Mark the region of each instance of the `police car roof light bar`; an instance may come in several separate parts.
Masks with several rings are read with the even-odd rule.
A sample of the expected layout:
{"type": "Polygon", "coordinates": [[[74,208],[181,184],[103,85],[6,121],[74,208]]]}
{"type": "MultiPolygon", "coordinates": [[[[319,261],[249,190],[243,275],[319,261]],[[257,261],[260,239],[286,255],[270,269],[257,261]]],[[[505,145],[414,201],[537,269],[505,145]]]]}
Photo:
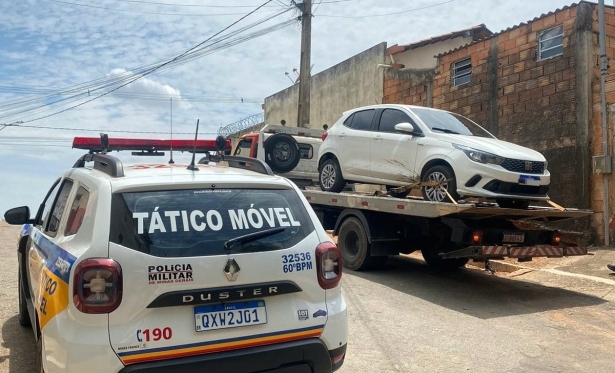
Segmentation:
{"type": "MultiPolygon", "coordinates": [[[[108,137],[107,152],[128,150],[135,151],[164,151],[173,149],[175,151],[184,151],[201,153],[205,153],[217,150],[215,140],[186,140],[176,139],[172,140],[154,139],[111,138],[108,137]]],[[[92,153],[100,153],[104,151],[103,145],[100,138],[92,137],[74,137],[72,148],[83,149],[88,150],[92,153]]],[[[231,142],[227,139],[226,146],[227,149],[231,150],[231,142]]]]}

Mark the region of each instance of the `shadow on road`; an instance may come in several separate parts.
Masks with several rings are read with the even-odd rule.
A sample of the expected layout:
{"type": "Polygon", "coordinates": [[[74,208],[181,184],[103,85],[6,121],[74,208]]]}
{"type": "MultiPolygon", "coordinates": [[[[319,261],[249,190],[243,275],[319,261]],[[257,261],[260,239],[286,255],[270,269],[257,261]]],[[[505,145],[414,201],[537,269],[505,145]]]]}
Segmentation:
{"type": "Polygon", "coordinates": [[[10,351],[8,356],[0,356],[0,364],[9,359],[9,373],[28,373],[35,372],[36,354],[36,346],[34,336],[32,329],[23,327],[19,324],[17,314],[5,321],[2,327],[2,346],[10,351]]]}
{"type": "Polygon", "coordinates": [[[599,305],[607,302],[599,298],[560,288],[551,287],[515,279],[498,277],[479,270],[465,269],[449,272],[435,270],[427,266],[423,260],[398,256],[400,257],[390,257],[383,269],[365,272],[346,271],[353,275],[388,287],[395,290],[452,310],[482,319],[486,319],[542,312],[552,310],[599,305]]]}

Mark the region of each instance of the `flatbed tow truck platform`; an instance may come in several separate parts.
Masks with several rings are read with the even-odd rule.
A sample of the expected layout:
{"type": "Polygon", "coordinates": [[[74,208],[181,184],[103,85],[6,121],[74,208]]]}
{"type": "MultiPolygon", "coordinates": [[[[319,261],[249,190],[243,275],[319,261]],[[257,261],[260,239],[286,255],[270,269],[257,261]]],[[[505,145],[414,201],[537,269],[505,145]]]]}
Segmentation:
{"type": "Polygon", "coordinates": [[[318,216],[325,229],[332,231],[334,236],[338,236],[338,245],[342,252],[344,267],[355,270],[367,269],[383,263],[389,255],[407,254],[419,250],[429,265],[443,269],[454,269],[465,265],[469,260],[484,261],[488,268],[490,259],[516,258],[520,261],[530,261],[534,257],[544,257],[555,258],[567,256],[587,255],[587,248],[568,238],[581,235],[576,232],[567,232],[565,241],[563,232],[546,227],[544,223],[587,217],[594,213],[589,210],[555,207],[531,206],[527,209],[510,209],[487,203],[461,203],[433,202],[410,197],[400,198],[351,192],[333,193],[307,188],[302,192],[318,216]]]}

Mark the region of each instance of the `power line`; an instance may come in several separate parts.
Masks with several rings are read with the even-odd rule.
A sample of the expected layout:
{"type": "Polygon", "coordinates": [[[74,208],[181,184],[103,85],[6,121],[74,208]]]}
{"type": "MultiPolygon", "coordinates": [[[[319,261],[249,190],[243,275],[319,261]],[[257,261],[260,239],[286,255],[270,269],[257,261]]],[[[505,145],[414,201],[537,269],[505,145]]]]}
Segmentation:
{"type": "MultiPolygon", "coordinates": [[[[128,82],[89,100],[52,114],[28,120],[23,123],[26,123],[52,116],[83,105],[96,99],[107,95],[129,84],[158,70],[162,71],[166,69],[184,64],[191,60],[216,51],[254,38],[287,26],[296,21],[290,20],[259,31],[252,34],[229,41],[221,47],[217,47],[212,50],[205,50],[202,48],[195,50],[218,35],[256,11],[256,10],[246,15],[228,27],[217,33],[203,42],[177,56],[171,60],[157,65],[149,64],[135,72],[129,72],[117,74],[111,77],[98,79],[91,82],[98,82],[98,87],[86,82],[57,93],[59,94],[66,93],[76,90],[85,90],[89,86],[94,90],[98,90],[118,84],[124,81],[128,82]]],[[[238,33],[286,12],[291,9],[286,9],[246,27],[232,33],[218,40],[207,46],[210,47],[217,43],[219,43],[238,33]]],[[[71,99],[78,99],[86,94],[91,95],[89,90],[67,98],[50,103],[53,104],[71,99]]],[[[49,111],[45,108],[51,104],[47,103],[41,106],[28,109],[24,111],[32,111],[43,108],[42,111],[49,111]]],[[[27,104],[37,100],[47,100],[50,96],[29,101],[18,102],[17,104],[27,104]]],[[[12,113],[8,116],[14,116],[21,113],[12,113]]],[[[7,105],[14,106],[15,102],[7,105]]]]}
{"type": "Polygon", "coordinates": [[[192,13],[172,13],[150,12],[138,11],[132,10],[112,8],[88,4],[70,2],[59,0],[50,0],[48,1],[59,3],[75,6],[79,6],[113,11],[125,12],[132,13],[142,14],[159,15],[182,16],[193,16],[200,17],[217,16],[221,16],[240,15],[244,13],[218,13],[214,14],[192,13]]]}
{"type": "Polygon", "coordinates": [[[252,11],[245,15],[240,18],[207,39],[193,47],[169,61],[162,64],[144,73],[139,75],[134,79],[98,96],[84,102],[51,114],[25,121],[23,123],[27,123],[43,119],[59,114],[86,104],[97,99],[115,91],[154,72],[159,69],[179,59],[230,28],[260,9],[263,6],[271,2],[273,0],[267,0],[266,2],[252,11]]]}
{"type": "MultiPolygon", "coordinates": [[[[233,103],[241,102],[248,103],[258,103],[262,102],[262,98],[236,97],[227,97],[219,96],[215,97],[211,96],[200,96],[180,94],[178,95],[149,93],[143,92],[115,92],[109,95],[114,97],[139,100],[162,101],[167,101],[171,98],[182,101],[193,102],[210,102],[233,103]]],[[[17,86],[6,86],[0,85],[0,93],[7,93],[31,95],[56,93],[58,91],[40,87],[35,88],[31,87],[17,86]]]]}
{"type": "MultiPolygon", "coordinates": [[[[253,8],[255,5],[214,5],[192,4],[178,4],[158,2],[151,1],[137,0],[114,0],[117,1],[133,3],[139,3],[159,5],[169,6],[182,7],[197,7],[218,8],[253,8]]],[[[274,5],[264,6],[267,7],[278,7],[274,5]]],[[[349,1],[345,0],[343,1],[349,1]]]]}
{"type": "Polygon", "coordinates": [[[421,10],[457,1],[458,0],[449,0],[443,2],[430,5],[422,7],[416,8],[400,11],[390,13],[380,14],[375,14],[355,16],[330,15],[323,14],[319,15],[320,17],[337,18],[368,18],[385,16],[402,14],[405,13],[421,10]]]}
{"type": "MultiPolygon", "coordinates": [[[[3,104],[0,108],[15,110],[20,106],[23,106],[37,102],[44,102],[46,106],[69,100],[75,101],[79,99],[87,93],[88,96],[97,91],[118,84],[146,71],[151,68],[163,62],[168,61],[166,57],[140,67],[136,67],[128,71],[111,75],[111,76],[90,81],[67,87],[55,93],[33,99],[24,99],[3,104]],[[57,94],[75,94],[73,96],[49,103],[47,101],[57,94]]],[[[248,35],[228,42],[209,51],[205,50],[205,47],[192,53],[180,63],[176,63],[174,67],[188,62],[192,59],[200,57],[254,38],[276,30],[290,24],[290,23],[276,25],[248,35]]],[[[274,18],[291,10],[289,8],[238,29],[223,37],[215,39],[216,41],[206,47],[210,47],[240,33],[274,18]]],[[[15,116],[27,111],[38,109],[36,108],[24,110],[23,112],[13,112],[7,116],[15,116]]],[[[171,68],[171,65],[159,70],[161,71],[171,68]]]]}
{"type": "MultiPolygon", "coordinates": [[[[138,131],[124,130],[102,129],[75,128],[62,127],[44,126],[39,126],[16,124],[12,124],[5,127],[4,128],[9,126],[14,127],[31,128],[40,129],[61,130],[72,131],[95,132],[123,133],[142,134],[169,134],[169,132],[155,131],[138,131]]],[[[174,132],[174,134],[194,135],[194,132],[174,132]]],[[[199,132],[200,134],[209,135],[214,135],[218,132],[199,132]]],[[[3,137],[2,139],[9,138],[7,137],[3,137]]]]}

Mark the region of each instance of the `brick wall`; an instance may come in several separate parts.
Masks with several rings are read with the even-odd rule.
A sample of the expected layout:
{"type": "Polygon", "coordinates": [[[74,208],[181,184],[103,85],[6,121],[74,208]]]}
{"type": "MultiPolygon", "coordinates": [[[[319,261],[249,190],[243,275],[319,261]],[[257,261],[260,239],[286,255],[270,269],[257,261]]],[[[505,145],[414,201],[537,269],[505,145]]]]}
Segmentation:
{"type": "MultiPolygon", "coordinates": [[[[482,125],[499,138],[534,149],[542,153],[548,161],[551,174],[551,186],[549,194],[553,201],[564,206],[584,208],[596,208],[602,204],[598,183],[589,175],[590,159],[587,149],[589,140],[587,133],[580,130],[577,115],[577,74],[575,67],[577,63],[576,34],[580,28],[575,25],[578,7],[591,11],[590,4],[581,4],[543,17],[525,25],[509,29],[488,40],[478,42],[440,56],[433,80],[433,97],[424,97],[420,88],[430,82],[404,78],[404,71],[386,73],[384,103],[401,103],[427,106],[426,101],[433,100],[433,107],[451,111],[467,116],[482,125]],[[537,62],[537,37],[540,32],[559,25],[564,25],[564,55],[537,62]],[[472,57],[472,82],[456,87],[451,84],[453,63],[468,56],[472,57]],[[588,194],[587,185],[591,185],[591,202],[588,194]],[[591,183],[578,175],[587,175],[585,179],[591,178],[591,183]]],[[[577,229],[587,228],[588,221],[582,219],[571,223],[577,229]]],[[[615,37],[615,14],[609,9],[613,23],[612,31],[615,37]]],[[[615,100],[615,80],[612,80],[610,93],[615,100]]],[[[596,233],[601,234],[600,224],[594,223],[596,233]]],[[[608,50],[615,55],[615,41],[608,50]]],[[[601,220],[601,215],[593,219],[601,220]]]]}

